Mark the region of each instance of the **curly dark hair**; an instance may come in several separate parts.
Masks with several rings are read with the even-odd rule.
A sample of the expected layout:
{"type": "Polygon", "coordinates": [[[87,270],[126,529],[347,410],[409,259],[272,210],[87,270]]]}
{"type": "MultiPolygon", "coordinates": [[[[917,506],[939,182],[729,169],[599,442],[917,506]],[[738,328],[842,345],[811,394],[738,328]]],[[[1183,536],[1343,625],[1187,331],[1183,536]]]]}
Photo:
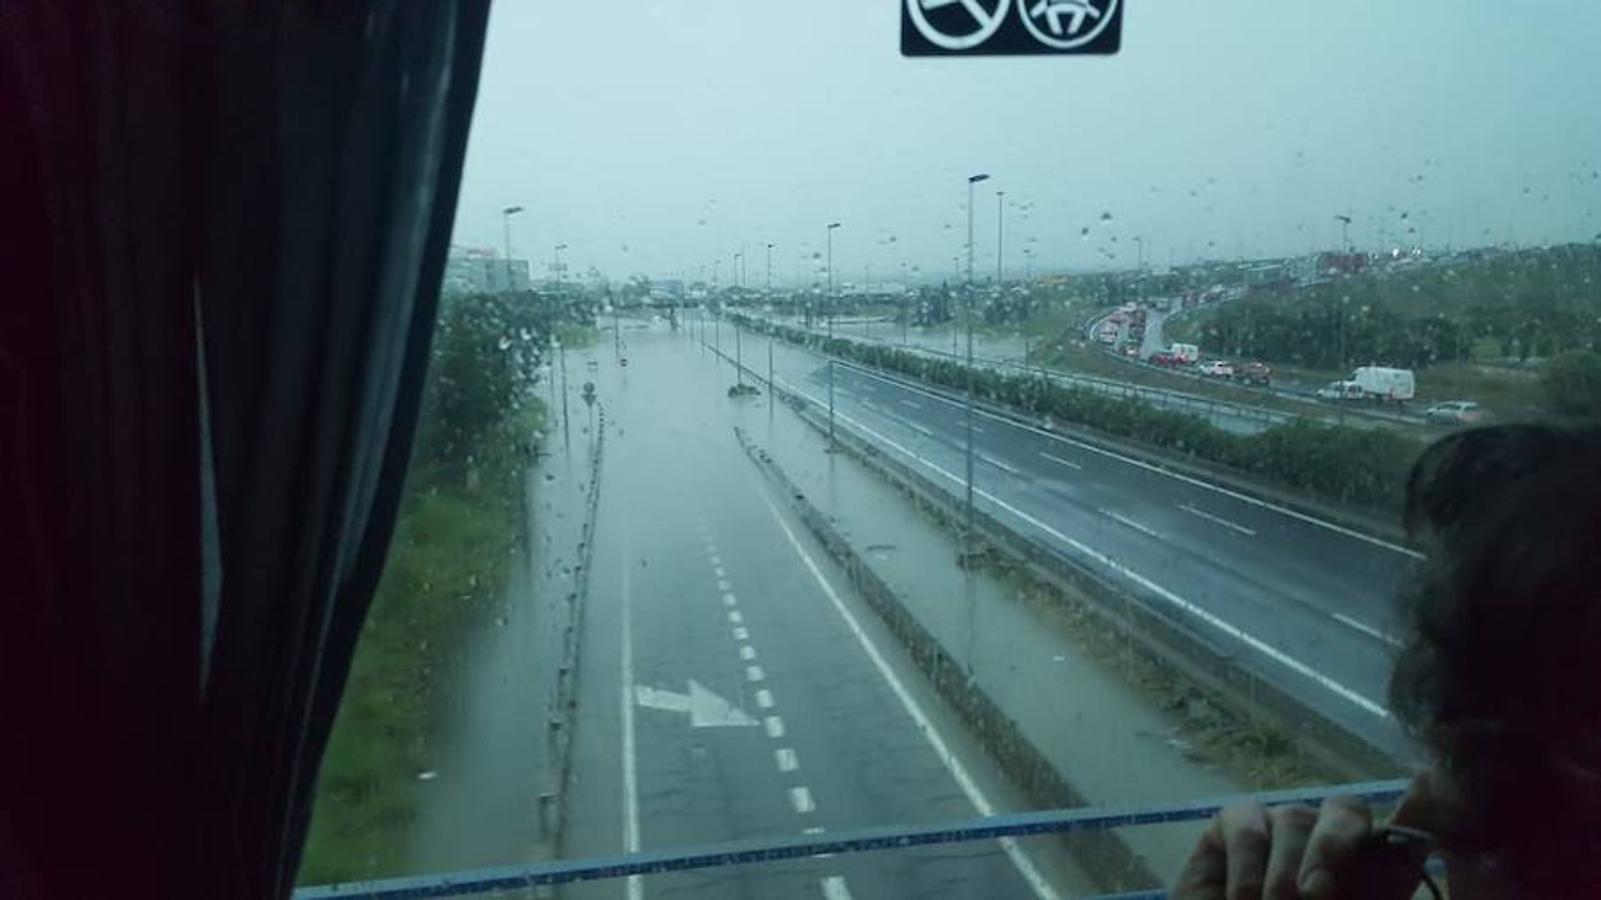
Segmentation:
{"type": "Polygon", "coordinates": [[[1414,737],[1430,750],[1463,806],[1444,839],[1449,848],[1489,861],[1525,896],[1590,896],[1601,874],[1601,429],[1511,424],[1459,432],[1433,444],[1413,467],[1407,488],[1405,525],[1428,552],[1400,596],[1404,640],[1390,684],[1390,706],[1414,737]]]}

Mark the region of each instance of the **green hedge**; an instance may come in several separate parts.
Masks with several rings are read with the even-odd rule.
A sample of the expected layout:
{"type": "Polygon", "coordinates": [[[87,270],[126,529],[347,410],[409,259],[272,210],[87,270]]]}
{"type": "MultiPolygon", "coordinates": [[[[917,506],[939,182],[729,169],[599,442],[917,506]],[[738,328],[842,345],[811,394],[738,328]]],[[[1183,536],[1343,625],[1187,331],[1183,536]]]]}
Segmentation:
{"type": "MultiPolygon", "coordinates": [[[[1141,400],[1114,397],[1080,388],[1060,386],[1035,375],[1005,373],[976,367],[973,376],[976,398],[1059,421],[1082,425],[1115,436],[1237,470],[1320,499],[1392,510],[1399,508],[1407,472],[1424,445],[1389,429],[1344,427],[1300,419],[1249,436],[1226,432],[1199,416],[1157,408],[1141,400]]],[[[968,367],[958,361],[839,338],[828,339],[800,329],[736,315],[742,325],[828,354],[947,388],[966,390],[968,367]]]]}
{"type": "Polygon", "coordinates": [[[404,871],[410,831],[421,803],[419,774],[437,766],[444,686],[463,660],[466,637],[484,622],[526,532],[523,475],[544,426],[545,409],[538,398],[540,368],[552,331],[571,345],[593,340],[593,329],[555,319],[523,298],[503,294],[446,297],[440,310],[416,446],[384,572],[363,628],[320,772],[312,823],[298,879],[307,885],[396,875],[404,871]]]}

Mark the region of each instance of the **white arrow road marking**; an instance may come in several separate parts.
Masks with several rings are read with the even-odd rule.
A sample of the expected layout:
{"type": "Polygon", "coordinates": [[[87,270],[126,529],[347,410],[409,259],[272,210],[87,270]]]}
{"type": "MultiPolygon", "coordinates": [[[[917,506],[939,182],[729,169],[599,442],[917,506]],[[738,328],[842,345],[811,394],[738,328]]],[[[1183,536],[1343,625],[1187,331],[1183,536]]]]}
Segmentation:
{"type": "Polygon", "coordinates": [[[634,689],[637,705],[647,708],[689,714],[692,728],[754,726],[759,722],[692,679],[688,681],[688,692],[684,694],[639,685],[634,689]]]}

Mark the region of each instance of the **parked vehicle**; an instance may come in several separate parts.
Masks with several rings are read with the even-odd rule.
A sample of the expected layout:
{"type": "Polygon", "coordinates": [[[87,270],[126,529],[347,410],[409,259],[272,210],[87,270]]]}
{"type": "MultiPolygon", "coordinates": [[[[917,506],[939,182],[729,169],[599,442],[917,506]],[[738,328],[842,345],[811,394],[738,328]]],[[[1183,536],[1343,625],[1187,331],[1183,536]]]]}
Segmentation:
{"type": "Polygon", "coordinates": [[[1119,337],[1120,331],[1120,326],[1116,323],[1108,321],[1102,323],[1097,330],[1096,335],[1096,340],[1102,343],[1111,344],[1116,343],[1119,337]]]}
{"type": "Polygon", "coordinates": [[[1475,424],[1485,420],[1488,414],[1480,405],[1472,401],[1449,401],[1434,404],[1426,409],[1423,414],[1426,419],[1432,422],[1447,424],[1475,424]]]}
{"type": "Polygon", "coordinates": [[[1415,377],[1412,370],[1373,366],[1365,366],[1356,369],[1349,380],[1357,384],[1362,390],[1366,398],[1382,402],[1402,403],[1412,400],[1415,396],[1415,377]]]}
{"type": "Polygon", "coordinates": [[[1166,350],[1153,353],[1148,360],[1151,364],[1163,367],[1174,368],[1181,365],[1181,360],[1171,352],[1166,350]]]}
{"type": "Polygon", "coordinates": [[[1272,371],[1270,367],[1258,360],[1244,363],[1236,368],[1234,377],[1241,382],[1254,385],[1267,386],[1271,384],[1271,377],[1272,371]]]}
{"type": "Polygon", "coordinates": [[[1206,376],[1228,378],[1234,376],[1235,370],[1230,362],[1223,360],[1208,360],[1195,367],[1198,373],[1206,376]]]}
{"type": "Polygon", "coordinates": [[[1200,348],[1194,344],[1174,343],[1169,346],[1168,351],[1182,364],[1192,364],[1200,361],[1200,348]]]}

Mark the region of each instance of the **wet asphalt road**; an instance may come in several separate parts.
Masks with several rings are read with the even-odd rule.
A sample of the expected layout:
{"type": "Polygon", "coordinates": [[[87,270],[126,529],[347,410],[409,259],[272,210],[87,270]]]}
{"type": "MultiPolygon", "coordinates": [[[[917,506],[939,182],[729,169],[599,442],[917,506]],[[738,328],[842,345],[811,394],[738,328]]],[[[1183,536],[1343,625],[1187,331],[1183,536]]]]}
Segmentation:
{"type": "MultiPolygon", "coordinates": [[[[1085,562],[1135,590],[1223,652],[1241,657],[1289,693],[1382,747],[1406,756],[1409,746],[1383,704],[1394,644],[1390,599],[1413,558],[1407,550],[1150,467],[1081,443],[979,412],[974,432],[977,503],[1053,548],[1085,562]]],[[[835,400],[838,419],[959,495],[963,492],[966,432],[961,405],[912,385],[841,363],[835,370],[835,400]]],[[[827,396],[827,366],[820,358],[788,346],[775,347],[777,381],[824,408],[827,396]]]]}
{"type": "MultiPolygon", "coordinates": [[[[731,425],[743,416],[768,416],[765,400],[740,406],[724,394],[732,375],[684,334],[627,332],[629,366],[616,365],[608,340],[592,353],[599,363],[574,379],[595,379],[608,424],[595,562],[586,617],[564,856],[580,858],[766,836],[789,836],[871,825],[941,822],[972,817],[996,792],[974,802],[999,777],[963,737],[937,725],[948,717],[869,621],[838,572],[776,497],[735,441],[731,425]],[[953,764],[972,777],[959,784],[953,764]]],[[[1035,874],[1031,855],[989,843],[855,855],[570,886],[568,897],[1039,897],[1025,873],[1035,874]]]]}

